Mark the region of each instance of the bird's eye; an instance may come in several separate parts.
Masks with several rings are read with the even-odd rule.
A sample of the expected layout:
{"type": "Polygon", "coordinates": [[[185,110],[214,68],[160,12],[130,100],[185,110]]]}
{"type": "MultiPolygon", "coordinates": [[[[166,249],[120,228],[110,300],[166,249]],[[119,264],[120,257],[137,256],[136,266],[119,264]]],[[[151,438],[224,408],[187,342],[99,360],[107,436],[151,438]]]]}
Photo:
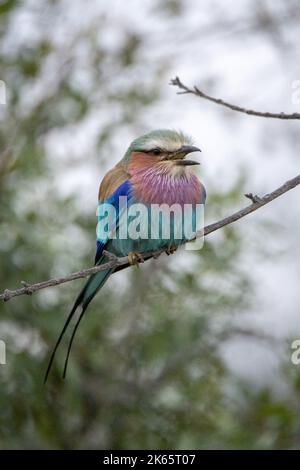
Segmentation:
{"type": "Polygon", "coordinates": [[[161,150],[158,148],[156,148],[152,150],[152,152],[153,154],[158,156],[159,155],[161,154],[161,150]]]}

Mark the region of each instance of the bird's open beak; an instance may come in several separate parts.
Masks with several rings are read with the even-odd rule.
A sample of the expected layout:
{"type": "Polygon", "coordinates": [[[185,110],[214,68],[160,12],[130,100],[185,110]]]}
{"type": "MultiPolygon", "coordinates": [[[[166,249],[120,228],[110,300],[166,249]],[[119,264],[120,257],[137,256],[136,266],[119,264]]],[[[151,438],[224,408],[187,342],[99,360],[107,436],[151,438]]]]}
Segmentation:
{"type": "Polygon", "coordinates": [[[184,145],[176,152],[175,152],[173,156],[174,160],[176,160],[175,164],[180,166],[184,166],[199,165],[200,163],[196,161],[184,159],[187,154],[194,152],[201,152],[201,151],[198,147],[190,145],[184,145]]]}

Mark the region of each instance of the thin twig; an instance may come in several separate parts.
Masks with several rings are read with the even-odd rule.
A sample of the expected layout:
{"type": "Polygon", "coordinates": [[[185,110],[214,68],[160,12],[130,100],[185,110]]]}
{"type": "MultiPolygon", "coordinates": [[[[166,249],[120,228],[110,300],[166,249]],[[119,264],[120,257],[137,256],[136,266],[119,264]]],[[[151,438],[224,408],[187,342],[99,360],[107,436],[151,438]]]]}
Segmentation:
{"type": "Polygon", "coordinates": [[[300,120],[300,113],[296,113],[288,114],[281,112],[280,113],[262,112],[254,110],[241,107],[211,96],[203,92],[196,86],[190,88],[181,82],[178,76],[174,78],[176,79],[172,79],[170,83],[171,85],[176,86],[183,91],[177,93],[180,94],[193,94],[199,97],[206,99],[219,105],[221,105],[230,109],[236,111],[249,115],[267,118],[273,118],[287,120],[300,120]]]}
{"type": "MultiPolygon", "coordinates": [[[[52,279],[34,284],[28,284],[22,281],[23,287],[16,290],[10,290],[6,289],[0,296],[0,300],[7,301],[14,297],[22,295],[30,295],[39,290],[58,285],[78,279],[83,278],[95,273],[111,268],[115,268],[128,265],[129,264],[129,260],[127,256],[119,258],[105,252],[105,256],[108,258],[108,262],[104,264],[86,269],[61,277],[52,279]]],[[[203,231],[196,234],[199,236],[203,235],[206,236],[211,233],[242,218],[251,213],[299,185],[300,183],[300,175],[298,175],[281,186],[272,192],[260,198],[251,195],[252,203],[246,207],[219,221],[206,226],[203,231]]],[[[143,254],[144,260],[157,257],[165,251],[163,250],[159,250],[157,251],[153,251],[143,254]]]]}

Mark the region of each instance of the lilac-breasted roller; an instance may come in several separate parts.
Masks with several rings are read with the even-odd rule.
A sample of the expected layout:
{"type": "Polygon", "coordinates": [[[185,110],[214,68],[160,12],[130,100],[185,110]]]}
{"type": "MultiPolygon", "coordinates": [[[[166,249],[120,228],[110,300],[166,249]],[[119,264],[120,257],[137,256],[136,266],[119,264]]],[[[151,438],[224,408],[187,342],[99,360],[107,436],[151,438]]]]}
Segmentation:
{"type": "MultiPolygon", "coordinates": [[[[176,236],[178,221],[174,215],[170,217],[170,210],[167,217],[167,208],[188,206],[193,209],[185,215],[186,222],[195,228],[196,207],[205,203],[206,194],[205,189],[194,172],[194,167],[198,162],[185,158],[189,153],[201,150],[192,144],[192,139],[183,133],[172,130],[155,130],[134,140],[119,163],[107,173],[100,184],[99,195],[98,220],[105,220],[99,216],[99,209],[110,206],[114,209],[115,221],[106,225],[111,228],[106,231],[97,230],[97,246],[95,260],[95,265],[100,265],[109,261],[103,251],[110,252],[118,256],[128,256],[130,265],[143,261],[143,254],[156,250],[165,250],[169,254],[175,251],[178,246],[189,240],[182,231],[180,237],[176,236]],[[143,205],[147,210],[139,221],[140,233],[142,228],[143,236],[130,236],[128,228],[134,218],[129,211],[136,205],[143,205]],[[160,208],[159,216],[154,217],[150,209],[155,206],[160,208]],[[162,226],[165,220],[168,226],[167,236],[162,234],[162,226]],[[127,204],[126,211],[120,204],[121,200],[127,204]],[[152,236],[152,228],[157,228],[156,236],[152,236]],[[125,237],[120,234],[126,224],[125,237]]],[[[52,353],[46,373],[45,381],[49,373],[57,349],[68,326],[78,307],[82,308],[70,339],[63,375],[65,377],[69,355],[75,334],[81,320],[90,302],[112,274],[126,266],[117,268],[111,268],[91,275],[78,296],[62,330],[52,353]]]]}

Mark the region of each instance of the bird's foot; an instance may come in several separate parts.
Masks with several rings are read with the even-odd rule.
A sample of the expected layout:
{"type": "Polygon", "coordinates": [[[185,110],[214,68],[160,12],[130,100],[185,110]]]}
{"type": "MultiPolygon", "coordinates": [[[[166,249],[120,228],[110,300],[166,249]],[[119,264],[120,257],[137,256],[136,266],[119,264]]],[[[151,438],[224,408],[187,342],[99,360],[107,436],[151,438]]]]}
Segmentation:
{"type": "Polygon", "coordinates": [[[178,246],[173,245],[169,247],[166,251],[166,253],[168,256],[173,254],[177,251],[178,247],[178,246]]]}
{"type": "Polygon", "coordinates": [[[129,252],[128,255],[128,260],[130,265],[134,265],[138,266],[140,264],[138,263],[143,263],[145,261],[142,255],[136,252],[129,252]]]}

